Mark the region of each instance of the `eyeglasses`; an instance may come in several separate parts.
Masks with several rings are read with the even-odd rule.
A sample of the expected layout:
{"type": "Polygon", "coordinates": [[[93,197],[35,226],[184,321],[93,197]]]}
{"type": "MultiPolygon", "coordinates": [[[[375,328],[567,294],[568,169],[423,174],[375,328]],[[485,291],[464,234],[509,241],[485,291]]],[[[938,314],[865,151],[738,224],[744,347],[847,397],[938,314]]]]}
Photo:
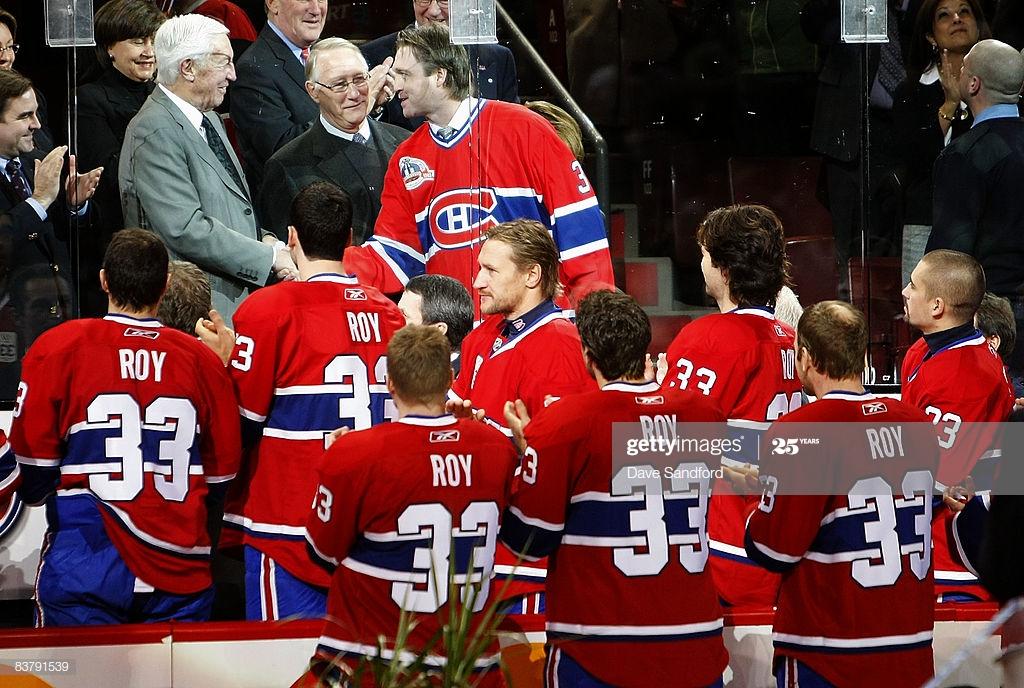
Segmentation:
{"type": "Polygon", "coordinates": [[[332,85],[328,85],[318,81],[314,81],[316,84],[337,94],[346,93],[350,86],[354,86],[358,91],[368,84],[369,75],[364,73],[356,76],[349,80],[342,80],[332,85]]]}
{"type": "Polygon", "coordinates": [[[217,69],[224,69],[233,64],[233,60],[232,56],[223,53],[215,52],[211,52],[206,60],[207,64],[217,69]]]}
{"type": "Polygon", "coordinates": [[[436,1],[440,8],[445,9],[449,8],[449,0],[414,0],[415,5],[421,8],[427,8],[436,1]]]}
{"type": "Polygon", "coordinates": [[[12,52],[12,55],[17,54],[20,49],[20,45],[15,43],[8,46],[0,46],[0,55],[8,51],[12,52]]]}

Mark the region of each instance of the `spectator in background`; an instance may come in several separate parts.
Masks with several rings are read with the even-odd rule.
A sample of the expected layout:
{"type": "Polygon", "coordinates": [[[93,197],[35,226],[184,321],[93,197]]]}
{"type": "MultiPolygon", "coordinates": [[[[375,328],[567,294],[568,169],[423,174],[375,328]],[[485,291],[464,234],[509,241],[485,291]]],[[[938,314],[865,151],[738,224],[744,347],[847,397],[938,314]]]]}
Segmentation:
{"type": "Polygon", "coordinates": [[[1015,346],[1016,334],[1013,310],[1006,298],[1000,297],[990,292],[986,292],[975,316],[975,326],[982,332],[992,349],[1007,363],[1015,346]]]}
{"type": "Polygon", "coordinates": [[[128,125],[153,90],[156,61],[153,45],[155,34],[166,18],[149,0],[110,0],[97,11],[95,19],[96,54],[103,71],[97,80],[77,89],[78,113],[78,160],[86,168],[101,166],[110,171],[101,178],[94,201],[97,213],[93,232],[89,240],[80,242],[81,279],[79,284],[82,315],[88,318],[106,313],[107,299],[98,282],[98,273],[107,245],[114,233],[124,227],[117,173],[122,144],[128,125]]]}
{"type": "Polygon", "coordinates": [[[265,285],[274,273],[281,279],[294,278],[297,271],[285,245],[257,228],[248,187],[218,114],[211,111],[221,103],[229,83],[234,80],[231,48],[224,25],[201,15],[186,15],[168,20],[156,34],[159,84],[127,129],[118,171],[126,224],[152,229],[165,240],[175,256],[191,260],[210,274],[214,305],[227,322],[250,288],[265,285]]]}
{"type": "Polygon", "coordinates": [[[907,62],[908,77],[898,88],[893,109],[897,138],[898,171],[903,190],[902,284],[908,283],[911,272],[923,255],[932,224],[932,171],[935,160],[948,143],[971,128],[973,119],[960,94],[958,82],[963,58],[978,40],[990,38],[991,32],[978,0],[924,0],[917,16],[907,62]]]}
{"type": "Polygon", "coordinates": [[[841,299],[849,299],[848,259],[859,254],[862,239],[886,239],[869,247],[869,255],[885,255],[899,221],[894,212],[883,212],[880,188],[895,163],[895,129],[892,116],[893,96],[906,75],[901,50],[911,19],[897,0],[888,0],[888,42],[869,45],[841,42],[841,0],[808,0],[801,11],[801,27],[809,40],[828,51],[819,75],[810,147],[824,156],[829,211],[832,217],[836,256],[839,270],[841,299]],[[867,217],[861,217],[862,199],[866,192],[871,198],[867,217]],[[868,184],[864,189],[862,164],[868,165],[868,184]],[[865,111],[865,85],[869,91],[869,103],[865,111]],[[865,141],[870,157],[864,160],[865,141]]]}
{"type": "Polygon", "coordinates": [[[445,275],[431,274],[417,275],[409,281],[398,304],[407,324],[435,326],[446,335],[452,350],[451,360],[455,377],[459,374],[461,359],[460,355],[462,342],[473,327],[474,308],[472,300],[467,290],[459,281],[445,275]]]}
{"type": "MultiPolygon", "coordinates": [[[[12,14],[0,7],[0,70],[13,70],[15,59],[20,46],[17,42],[17,21],[12,14]]],[[[35,134],[35,144],[38,149],[47,152],[54,147],[54,139],[48,127],[48,121],[46,101],[41,92],[36,89],[35,94],[38,108],[37,115],[42,127],[35,134]]]]}
{"type": "MultiPolygon", "coordinates": [[[[1024,123],[1018,110],[1019,96],[1024,79],[1024,56],[1007,44],[991,39],[978,42],[965,57],[959,80],[960,95],[967,103],[975,119],[972,129],[945,148],[937,160],[934,169],[933,229],[926,250],[946,248],[969,253],[982,264],[989,291],[1009,299],[1014,309],[1018,338],[1024,325],[1024,241],[1024,205],[1019,201],[1024,184],[1024,123]]],[[[1024,347],[1018,347],[1009,364],[1011,377],[1018,378],[1024,375],[1024,347]]]]}
{"type": "Polygon", "coordinates": [[[265,167],[262,191],[259,198],[260,217],[264,227],[272,231],[282,240],[287,239],[288,213],[292,200],[303,188],[317,181],[329,181],[346,191],[353,202],[352,244],[361,245],[371,234],[380,209],[380,198],[388,162],[398,145],[410,136],[408,131],[367,117],[370,84],[367,64],[357,46],[341,38],[326,38],[314,44],[305,68],[305,88],[309,98],[319,107],[319,116],[310,129],[286,144],[270,158],[265,167]]]}
{"type": "MultiPolygon", "coordinates": [[[[67,275],[71,274],[68,246],[69,226],[76,219],[86,223],[87,201],[92,197],[102,172],[101,168],[77,175],[75,156],[69,158],[67,180],[62,184],[61,177],[67,148],[63,146],[46,153],[37,147],[34,137],[40,129],[34,88],[28,79],[12,70],[0,70],[0,237],[1,263],[22,275],[31,275],[32,288],[28,286],[29,278],[12,277],[8,295],[18,320],[19,341],[6,343],[23,352],[39,332],[57,324],[73,313],[71,295],[67,291],[67,275]],[[45,294],[44,303],[37,303],[36,294],[45,294]],[[33,324],[26,327],[26,318],[33,324]]],[[[9,368],[0,375],[6,388],[0,390],[0,398],[14,398],[9,368]]]]}
{"type": "Polygon", "coordinates": [[[585,151],[583,146],[582,135],[579,125],[573,117],[563,109],[549,102],[537,100],[524,104],[527,108],[540,115],[550,122],[561,140],[566,144],[577,160],[582,161],[585,156],[585,151]]]}
{"type": "Polygon", "coordinates": [[[195,334],[197,321],[208,318],[212,305],[212,295],[208,276],[195,263],[174,260],[169,262],[168,271],[169,278],[167,288],[158,310],[158,319],[165,325],[189,334],[195,334]]]}
{"type": "MultiPolygon", "coordinates": [[[[472,95],[490,99],[518,103],[518,84],[514,56],[508,48],[499,44],[466,45],[472,72],[472,95]]],[[[435,22],[448,27],[449,15],[449,2],[445,0],[412,0],[414,22],[406,28],[423,27],[435,22]]],[[[369,65],[375,67],[396,56],[399,31],[364,43],[361,49],[369,65]]],[[[391,99],[384,108],[383,120],[410,130],[415,130],[425,120],[422,115],[409,116],[405,114],[399,101],[391,99]]]]}
{"type": "Polygon", "coordinates": [[[265,0],[267,22],[252,46],[237,61],[238,80],[233,89],[230,107],[231,117],[237,129],[238,141],[247,176],[253,189],[260,188],[265,162],[283,145],[308,129],[319,114],[316,103],[310,99],[305,89],[306,78],[304,69],[312,44],[319,39],[327,16],[328,0],[265,0]]]}

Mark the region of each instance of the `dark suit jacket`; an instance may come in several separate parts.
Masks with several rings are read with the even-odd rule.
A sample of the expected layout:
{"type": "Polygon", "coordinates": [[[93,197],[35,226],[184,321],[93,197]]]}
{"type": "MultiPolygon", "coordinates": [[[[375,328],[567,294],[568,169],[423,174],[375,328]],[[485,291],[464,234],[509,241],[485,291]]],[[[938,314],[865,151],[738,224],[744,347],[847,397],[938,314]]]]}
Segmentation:
{"type": "MultiPolygon", "coordinates": [[[[862,110],[865,94],[871,87],[876,75],[880,58],[880,51],[877,45],[846,44],[841,42],[840,0],[809,0],[801,11],[801,26],[807,38],[828,51],[818,78],[818,85],[810,144],[812,149],[829,157],[845,162],[851,162],[859,157],[862,133],[863,117],[862,110]],[[864,66],[864,49],[868,50],[868,63],[866,72],[864,66]]],[[[908,12],[900,16],[900,35],[908,35],[913,21],[908,12]]]]}
{"type": "Polygon", "coordinates": [[[1024,184],[1024,118],[985,120],[949,144],[937,158],[934,170],[933,228],[927,247],[928,251],[944,248],[965,252],[975,257],[985,269],[987,289],[999,295],[1007,296],[1021,294],[1024,287],[1024,205],[1019,201],[1024,184]]]}
{"type": "Polygon", "coordinates": [[[398,145],[411,135],[409,131],[386,123],[369,122],[375,147],[353,143],[328,133],[318,118],[309,130],[284,146],[270,158],[265,168],[263,188],[257,200],[264,229],[271,230],[282,240],[286,239],[291,202],[301,189],[317,181],[329,181],[344,189],[352,198],[352,245],[360,245],[373,231],[373,227],[380,210],[380,197],[388,162],[398,145]]]}
{"type": "Polygon", "coordinates": [[[114,232],[124,227],[118,183],[118,166],[121,149],[128,124],[142,106],[154,87],[153,83],[142,83],[131,81],[111,66],[96,81],[81,86],[77,91],[79,131],[83,133],[78,142],[78,168],[86,172],[102,165],[104,171],[92,201],[94,231],[87,242],[82,242],[80,261],[82,266],[83,286],[82,301],[83,315],[96,316],[106,313],[107,298],[100,288],[97,275],[107,245],[114,232]]]}
{"type": "MultiPolygon", "coordinates": [[[[3,299],[2,308],[12,314],[16,325],[13,336],[17,346],[0,353],[0,399],[12,399],[17,385],[19,365],[10,360],[9,354],[16,350],[19,358],[38,335],[72,315],[71,291],[73,286],[70,268],[68,242],[70,219],[63,191],[63,179],[59,196],[47,210],[47,218],[42,221],[29,202],[20,200],[5,175],[0,174],[0,289],[3,299]]],[[[38,149],[20,156],[23,171],[29,182],[30,188],[34,188],[34,163],[44,157],[44,152],[38,149]]],[[[5,345],[12,344],[7,326],[0,325],[0,337],[5,345]]],[[[88,218],[78,218],[84,236],[88,235],[88,218]]],[[[10,323],[12,319],[0,315],[0,321],[10,323]]]]}
{"type": "MultiPolygon", "coordinates": [[[[893,110],[894,124],[896,131],[896,153],[899,165],[898,173],[903,189],[904,212],[903,223],[930,226],[932,222],[932,198],[933,184],[932,171],[936,159],[945,146],[945,140],[938,123],[936,113],[945,100],[945,95],[940,82],[924,85],[917,76],[904,80],[897,91],[893,110]]],[[[969,130],[974,120],[969,115],[966,119],[957,119],[951,124],[953,139],[969,130]]]]}
{"type": "Polygon", "coordinates": [[[306,92],[304,68],[272,28],[268,25],[261,30],[258,38],[236,63],[237,80],[230,88],[230,114],[235,125],[245,171],[251,188],[259,188],[264,165],[271,155],[286,143],[308,129],[319,113],[319,108],[306,92]]]}
{"type": "MultiPolygon", "coordinates": [[[[466,45],[471,65],[476,73],[475,83],[479,86],[479,96],[487,99],[518,103],[518,86],[514,56],[508,48],[499,44],[466,45]]],[[[369,41],[360,47],[371,69],[382,63],[386,58],[395,56],[398,32],[369,41]]],[[[416,117],[411,120],[403,116],[399,99],[395,98],[387,104],[381,120],[413,131],[424,121],[422,117],[416,117]]]]}

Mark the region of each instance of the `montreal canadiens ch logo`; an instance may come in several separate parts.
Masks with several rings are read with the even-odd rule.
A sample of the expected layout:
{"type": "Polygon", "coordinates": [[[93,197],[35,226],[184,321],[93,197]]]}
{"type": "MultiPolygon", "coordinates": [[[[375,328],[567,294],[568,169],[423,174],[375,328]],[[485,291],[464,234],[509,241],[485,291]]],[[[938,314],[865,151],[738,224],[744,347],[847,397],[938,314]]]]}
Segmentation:
{"type": "Polygon", "coordinates": [[[412,190],[417,188],[426,182],[434,179],[435,172],[429,168],[425,162],[417,158],[405,156],[399,160],[399,170],[405,186],[407,190],[412,190]]]}
{"type": "Polygon", "coordinates": [[[469,246],[480,241],[483,234],[499,223],[492,215],[497,206],[497,197],[493,189],[483,187],[471,189],[457,189],[446,192],[436,197],[431,203],[428,209],[428,224],[435,244],[442,249],[454,249],[469,246]]]}

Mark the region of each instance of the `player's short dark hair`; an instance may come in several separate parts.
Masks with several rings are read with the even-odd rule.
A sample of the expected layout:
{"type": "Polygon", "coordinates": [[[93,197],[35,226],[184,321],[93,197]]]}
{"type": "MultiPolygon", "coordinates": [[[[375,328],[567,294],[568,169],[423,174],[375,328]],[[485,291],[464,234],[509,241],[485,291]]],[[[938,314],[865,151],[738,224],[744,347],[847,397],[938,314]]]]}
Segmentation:
{"type": "Polygon", "coordinates": [[[761,205],[733,205],[711,211],[699,226],[697,232],[697,241],[709,254],[713,266],[727,271],[728,287],[732,300],[740,306],[761,306],[773,304],[780,289],[789,285],[789,266],[785,250],[785,239],[781,221],[771,209],[761,205]]]}
{"type": "Polygon", "coordinates": [[[351,239],[352,217],[352,206],[351,199],[347,192],[330,182],[318,181],[303,188],[292,201],[290,213],[290,224],[295,228],[304,253],[308,259],[340,261],[351,239]]]}
{"type": "Polygon", "coordinates": [[[109,49],[118,42],[127,40],[153,38],[157,30],[167,18],[151,0],[111,0],[97,10],[94,21],[96,53],[101,64],[106,67],[110,67],[109,49]]]}
{"type": "Polygon", "coordinates": [[[212,297],[211,286],[207,274],[193,263],[185,261],[169,261],[168,272],[170,277],[167,288],[158,308],[158,319],[165,325],[189,334],[195,334],[195,324],[201,318],[207,318],[212,307],[212,297]]]}
{"type": "Polygon", "coordinates": [[[453,98],[461,101],[470,95],[470,67],[468,55],[464,47],[451,42],[448,28],[442,24],[432,23],[426,26],[406,28],[399,33],[396,42],[396,51],[404,47],[411,49],[426,75],[431,75],[441,68],[447,72],[443,86],[453,98]]]}
{"type": "Polygon", "coordinates": [[[941,298],[953,317],[961,324],[971,321],[980,306],[986,290],[986,280],[983,268],[977,260],[966,253],[945,249],[938,249],[925,254],[921,262],[927,269],[922,279],[925,292],[929,298],[941,298]]]}
{"type": "Polygon", "coordinates": [[[977,328],[987,337],[995,335],[999,336],[1000,342],[997,352],[1004,361],[1008,361],[1015,347],[1016,333],[1016,324],[1013,309],[1008,299],[996,295],[990,292],[986,292],[978,309],[975,316],[977,328]]]}
{"type": "Polygon", "coordinates": [[[625,378],[635,380],[643,377],[645,368],[645,356],[651,341],[651,330],[648,316],[632,297],[624,293],[607,290],[599,290],[590,293],[580,301],[576,310],[576,323],[582,344],[586,349],[590,358],[606,380],[625,378]]]}
{"type": "Polygon", "coordinates": [[[472,328],[474,316],[474,308],[471,296],[463,284],[450,276],[437,274],[424,274],[413,277],[406,285],[405,291],[421,296],[422,324],[427,325],[442,323],[447,325],[446,336],[453,351],[458,351],[463,340],[472,328]]]}
{"type": "Polygon", "coordinates": [[[437,328],[424,325],[407,325],[395,333],[388,345],[387,354],[388,377],[394,387],[395,395],[408,402],[427,403],[443,402],[451,384],[452,374],[450,355],[451,350],[447,339],[437,328]]]}
{"type": "Polygon", "coordinates": [[[102,267],[105,273],[109,294],[115,305],[136,310],[141,310],[155,306],[159,303],[167,282],[169,256],[165,245],[157,235],[149,231],[140,229],[124,229],[114,234],[105,254],[102,267]]]}
{"type": "Polygon", "coordinates": [[[540,287],[545,299],[552,299],[560,292],[559,275],[559,255],[557,247],[547,229],[535,220],[520,219],[502,223],[487,232],[487,241],[494,240],[507,244],[512,252],[511,260],[521,272],[528,270],[535,264],[541,268],[541,278],[540,287]]]}
{"type": "Polygon", "coordinates": [[[0,70],[0,117],[1,119],[8,106],[10,100],[18,98],[27,92],[32,89],[32,83],[28,78],[13,70],[0,70]]]}
{"type": "Polygon", "coordinates": [[[806,350],[815,369],[835,381],[857,377],[863,374],[868,341],[868,331],[867,322],[862,312],[847,302],[832,300],[817,303],[805,309],[798,323],[796,335],[797,346],[806,350]]]}

